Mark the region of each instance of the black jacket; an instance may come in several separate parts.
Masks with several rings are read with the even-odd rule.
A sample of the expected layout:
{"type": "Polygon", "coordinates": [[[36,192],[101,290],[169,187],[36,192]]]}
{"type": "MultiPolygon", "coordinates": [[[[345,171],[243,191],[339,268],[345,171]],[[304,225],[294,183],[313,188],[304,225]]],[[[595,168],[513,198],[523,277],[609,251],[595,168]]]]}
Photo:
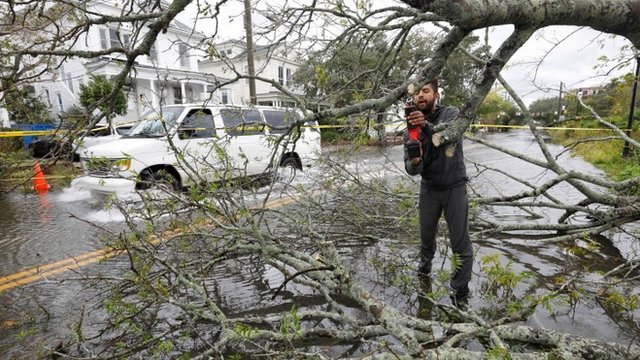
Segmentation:
{"type": "Polygon", "coordinates": [[[405,168],[408,174],[413,175],[421,174],[422,178],[422,185],[433,190],[447,190],[465,184],[468,180],[463,154],[462,140],[459,140],[456,145],[456,149],[452,158],[445,155],[446,144],[435,148],[431,140],[433,133],[431,128],[437,124],[450,122],[456,119],[459,113],[458,109],[451,107],[438,107],[434,113],[426,116],[429,125],[421,130],[420,135],[420,140],[422,144],[423,154],[423,160],[416,165],[412,164],[408,156],[407,143],[409,139],[408,131],[406,129],[403,134],[404,146],[404,156],[405,168]]]}

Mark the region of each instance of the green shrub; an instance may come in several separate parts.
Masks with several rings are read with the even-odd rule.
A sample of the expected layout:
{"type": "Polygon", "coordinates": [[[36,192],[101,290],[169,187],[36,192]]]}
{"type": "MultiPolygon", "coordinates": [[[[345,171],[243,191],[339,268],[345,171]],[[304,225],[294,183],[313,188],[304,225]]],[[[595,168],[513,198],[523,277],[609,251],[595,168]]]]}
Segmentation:
{"type": "MultiPolygon", "coordinates": [[[[0,137],[0,153],[4,154],[5,153],[18,151],[23,149],[23,142],[21,137],[0,137]]],[[[0,132],[5,132],[10,131],[12,129],[0,128],[0,132]]]]}
{"type": "Polygon", "coordinates": [[[5,152],[0,152],[0,188],[4,189],[13,187],[23,182],[27,182],[32,174],[33,171],[31,167],[27,168],[24,167],[24,163],[30,159],[26,151],[24,150],[17,151],[4,153],[5,152]]]}

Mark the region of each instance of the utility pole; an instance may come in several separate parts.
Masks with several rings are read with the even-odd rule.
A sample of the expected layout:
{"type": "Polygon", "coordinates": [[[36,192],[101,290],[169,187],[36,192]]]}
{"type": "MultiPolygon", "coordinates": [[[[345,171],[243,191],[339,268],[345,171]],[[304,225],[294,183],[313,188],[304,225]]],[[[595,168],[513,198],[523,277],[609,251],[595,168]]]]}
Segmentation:
{"type": "Polygon", "coordinates": [[[561,120],[562,106],[562,100],[563,84],[561,81],[560,83],[559,98],[558,102],[557,121],[558,122],[562,121],[561,120]]]}
{"type": "MultiPolygon", "coordinates": [[[[633,123],[634,112],[635,108],[637,91],[638,82],[638,78],[640,74],[640,56],[636,56],[636,68],[633,86],[632,89],[632,96],[630,104],[630,108],[627,127],[626,134],[627,132],[627,136],[631,136],[631,131],[633,123]]],[[[622,157],[625,158],[629,156],[629,144],[626,140],[623,149],[622,157]]]]}
{"type": "Polygon", "coordinates": [[[249,87],[250,103],[253,105],[257,105],[256,89],[255,82],[254,51],[252,31],[252,24],[251,9],[250,0],[244,0],[244,25],[246,34],[247,50],[247,64],[249,80],[249,87]]]}
{"type": "Polygon", "coordinates": [[[578,118],[579,113],[580,109],[580,100],[582,97],[582,90],[580,87],[576,93],[576,111],[575,118],[578,118]]]}

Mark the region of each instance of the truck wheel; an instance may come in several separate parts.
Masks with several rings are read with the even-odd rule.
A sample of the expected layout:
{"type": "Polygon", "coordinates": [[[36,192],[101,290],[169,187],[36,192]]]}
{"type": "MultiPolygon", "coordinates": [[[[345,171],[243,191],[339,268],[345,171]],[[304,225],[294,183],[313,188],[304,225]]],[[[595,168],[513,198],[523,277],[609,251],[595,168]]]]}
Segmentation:
{"type": "Polygon", "coordinates": [[[144,190],[149,189],[153,189],[160,190],[165,192],[176,191],[180,190],[179,183],[178,179],[175,176],[165,169],[158,169],[152,172],[146,170],[141,178],[141,184],[140,188],[144,190]]]}
{"type": "Polygon", "coordinates": [[[299,160],[291,156],[284,159],[281,163],[279,168],[277,170],[277,179],[282,182],[288,184],[292,182],[296,175],[297,171],[303,169],[299,160]]]}

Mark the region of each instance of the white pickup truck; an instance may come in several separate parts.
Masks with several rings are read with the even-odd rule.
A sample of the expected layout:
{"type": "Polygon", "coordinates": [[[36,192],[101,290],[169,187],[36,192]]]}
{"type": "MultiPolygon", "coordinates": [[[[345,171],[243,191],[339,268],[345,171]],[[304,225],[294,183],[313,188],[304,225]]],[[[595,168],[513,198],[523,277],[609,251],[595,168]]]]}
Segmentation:
{"type": "Polygon", "coordinates": [[[311,165],[321,154],[320,133],[317,124],[305,124],[290,131],[291,125],[300,121],[302,113],[297,110],[257,106],[247,107],[214,105],[208,106],[186,104],[166,106],[159,111],[150,111],[122,137],[110,142],[89,147],[80,155],[85,175],[74,180],[74,185],[93,191],[105,193],[141,190],[151,187],[178,190],[188,185],[211,181],[217,181],[244,176],[257,176],[275,171],[280,165],[296,169],[311,165]]]}

